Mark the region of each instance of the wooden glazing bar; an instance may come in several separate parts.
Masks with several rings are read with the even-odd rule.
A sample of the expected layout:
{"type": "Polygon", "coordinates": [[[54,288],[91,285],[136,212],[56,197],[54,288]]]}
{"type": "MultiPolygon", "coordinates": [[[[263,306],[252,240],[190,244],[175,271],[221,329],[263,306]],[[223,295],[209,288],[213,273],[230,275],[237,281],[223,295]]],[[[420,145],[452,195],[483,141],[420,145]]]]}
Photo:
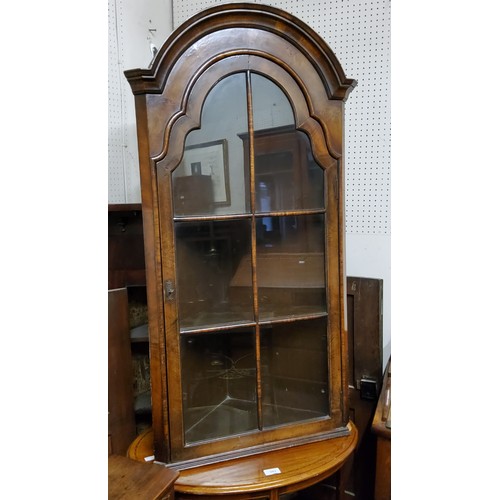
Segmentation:
{"type": "Polygon", "coordinates": [[[267,326],[276,324],[296,322],[299,321],[311,320],[329,316],[326,311],[324,312],[292,316],[284,318],[279,318],[260,321],[260,326],[267,326]]]}
{"type": "Polygon", "coordinates": [[[253,215],[249,213],[247,214],[230,214],[210,215],[188,216],[183,216],[181,217],[177,216],[173,218],[174,222],[205,222],[225,220],[239,220],[250,219],[253,215]]]}
{"type": "MultiPolygon", "coordinates": [[[[211,215],[189,216],[183,216],[181,217],[177,216],[173,218],[174,222],[206,222],[224,220],[243,220],[253,218],[253,214],[247,213],[249,214],[231,214],[211,215]]],[[[290,216],[302,216],[322,214],[326,213],[326,209],[304,209],[302,210],[274,211],[266,212],[260,212],[254,215],[257,217],[290,216]]]]}
{"type": "Polygon", "coordinates": [[[190,328],[180,328],[180,335],[187,334],[196,334],[211,333],[221,331],[225,331],[242,328],[253,327],[257,326],[255,322],[234,322],[229,324],[223,325],[219,325],[207,327],[202,327],[198,328],[194,327],[190,328]]]}
{"type": "Polygon", "coordinates": [[[250,195],[251,213],[253,214],[251,228],[251,257],[252,277],[253,305],[254,319],[256,323],[255,336],[256,376],[257,406],[258,428],[262,430],[263,426],[262,390],[261,369],[260,334],[258,297],[257,278],[257,248],[255,212],[256,208],[255,177],[254,140],[253,105],[250,70],[247,72],[246,76],[247,88],[247,109],[249,140],[249,145],[250,187],[250,195]]]}

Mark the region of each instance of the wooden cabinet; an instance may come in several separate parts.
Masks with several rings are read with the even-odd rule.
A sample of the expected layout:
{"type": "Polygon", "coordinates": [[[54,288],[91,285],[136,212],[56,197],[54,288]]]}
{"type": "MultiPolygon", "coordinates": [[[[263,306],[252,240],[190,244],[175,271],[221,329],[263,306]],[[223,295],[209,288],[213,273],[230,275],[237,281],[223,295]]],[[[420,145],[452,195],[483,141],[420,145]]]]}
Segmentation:
{"type": "Polygon", "coordinates": [[[116,407],[120,409],[119,415],[127,415],[127,432],[122,432],[112,425],[112,440],[118,437],[121,444],[119,448],[113,447],[113,453],[124,454],[132,441],[138,434],[151,425],[151,396],[148,317],[142,214],[141,204],[108,205],[108,284],[110,300],[108,311],[109,328],[108,333],[109,342],[108,349],[110,364],[108,389],[110,409],[110,423],[115,422],[116,407]],[[132,421],[132,436],[128,430],[130,425],[132,421]]]}
{"type": "Polygon", "coordinates": [[[200,13],[178,28],[159,51],[150,69],[126,71],[136,102],[146,266],[153,426],[155,458],[180,469],[350,435],[348,392],[343,193],[343,102],[356,82],[346,78],[335,55],[323,40],[300,20],[276,8],[254,4],[224,4],[200,13]]]}

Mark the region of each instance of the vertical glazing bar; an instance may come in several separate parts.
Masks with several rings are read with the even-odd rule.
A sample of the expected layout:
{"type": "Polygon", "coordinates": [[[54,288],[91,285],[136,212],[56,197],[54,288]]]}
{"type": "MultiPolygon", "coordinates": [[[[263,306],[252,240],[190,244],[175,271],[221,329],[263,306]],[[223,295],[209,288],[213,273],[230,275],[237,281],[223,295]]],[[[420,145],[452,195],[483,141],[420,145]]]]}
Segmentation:
{"type": "Polygon", "coordinates": [[[249,141],[250,189],[250,198],[252,218],[251,233],[251,257],[252,275],[253,307],[254,317],[256,324],[256,340],[255,338],[256,360],[257,405],[258,417],[258,426],[261,431],[263,427],[262,398],[260,336],[259,314],[258,301],[257,276],[257,257],[256,224],[255,214],[256,206],[255,181],[254,142],[253,105],[252,99],[251,78],[250,71],[247,71],[246,79],[247,85],[247,113],[248,119],[249,141]]]}

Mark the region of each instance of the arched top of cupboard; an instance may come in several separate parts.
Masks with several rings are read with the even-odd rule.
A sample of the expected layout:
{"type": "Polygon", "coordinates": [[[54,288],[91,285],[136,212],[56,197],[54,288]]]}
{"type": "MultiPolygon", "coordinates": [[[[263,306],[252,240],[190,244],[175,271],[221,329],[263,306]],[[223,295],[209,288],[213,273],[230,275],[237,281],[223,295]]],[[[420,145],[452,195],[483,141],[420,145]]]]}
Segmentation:
{"type": "Polygon", "coordinates": [[[169,78],[174,76],[179,65],[185,65],[187,60],[191,65],[191,74],[199,74],[216,61],[226,57],[238,55],[258,55],[280,64],[285,70],[294,75],[299,75],[305,70],[299,66],[305,58],[313,65],[323,84],[328,99],[345,101],[356,84],[355,80],[347,78],[336,56],[326,42],[306,24],[291,14],[271,6],[245,3],[230,3],[216,6],[203,11],[194,16],[177,28],[169,37],[158,52],[150,68],[129,70],[124,72],[135,95],[146,94],[162,94],[169,78]],[[295,50],[304,56],[297,58],[292,55],[295,50]],[[265,50],[261,48],[265,38],[265,50]]]}

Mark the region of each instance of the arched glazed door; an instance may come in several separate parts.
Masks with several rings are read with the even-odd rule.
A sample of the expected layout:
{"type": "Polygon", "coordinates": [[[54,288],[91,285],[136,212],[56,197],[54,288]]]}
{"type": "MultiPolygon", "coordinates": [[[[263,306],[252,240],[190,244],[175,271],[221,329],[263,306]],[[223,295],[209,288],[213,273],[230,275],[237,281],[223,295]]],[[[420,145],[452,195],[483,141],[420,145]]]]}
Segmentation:
{"type": "Polygon", "coordinates": [[[296,19],[271,7],[238,4],[209,9],[178,29],[160,51],[150,72],[127,71],[137,102],[144,221],[151,229],[146,235],[150,313],[151,354],[155,440],[156,453],[166,462],[190,462],[276,447],[348,433],[346,407],[346,356],[343,245],[342,169],[342,100],[354,82],[346,79],[334,55],[312,31],[296,19]]]}

